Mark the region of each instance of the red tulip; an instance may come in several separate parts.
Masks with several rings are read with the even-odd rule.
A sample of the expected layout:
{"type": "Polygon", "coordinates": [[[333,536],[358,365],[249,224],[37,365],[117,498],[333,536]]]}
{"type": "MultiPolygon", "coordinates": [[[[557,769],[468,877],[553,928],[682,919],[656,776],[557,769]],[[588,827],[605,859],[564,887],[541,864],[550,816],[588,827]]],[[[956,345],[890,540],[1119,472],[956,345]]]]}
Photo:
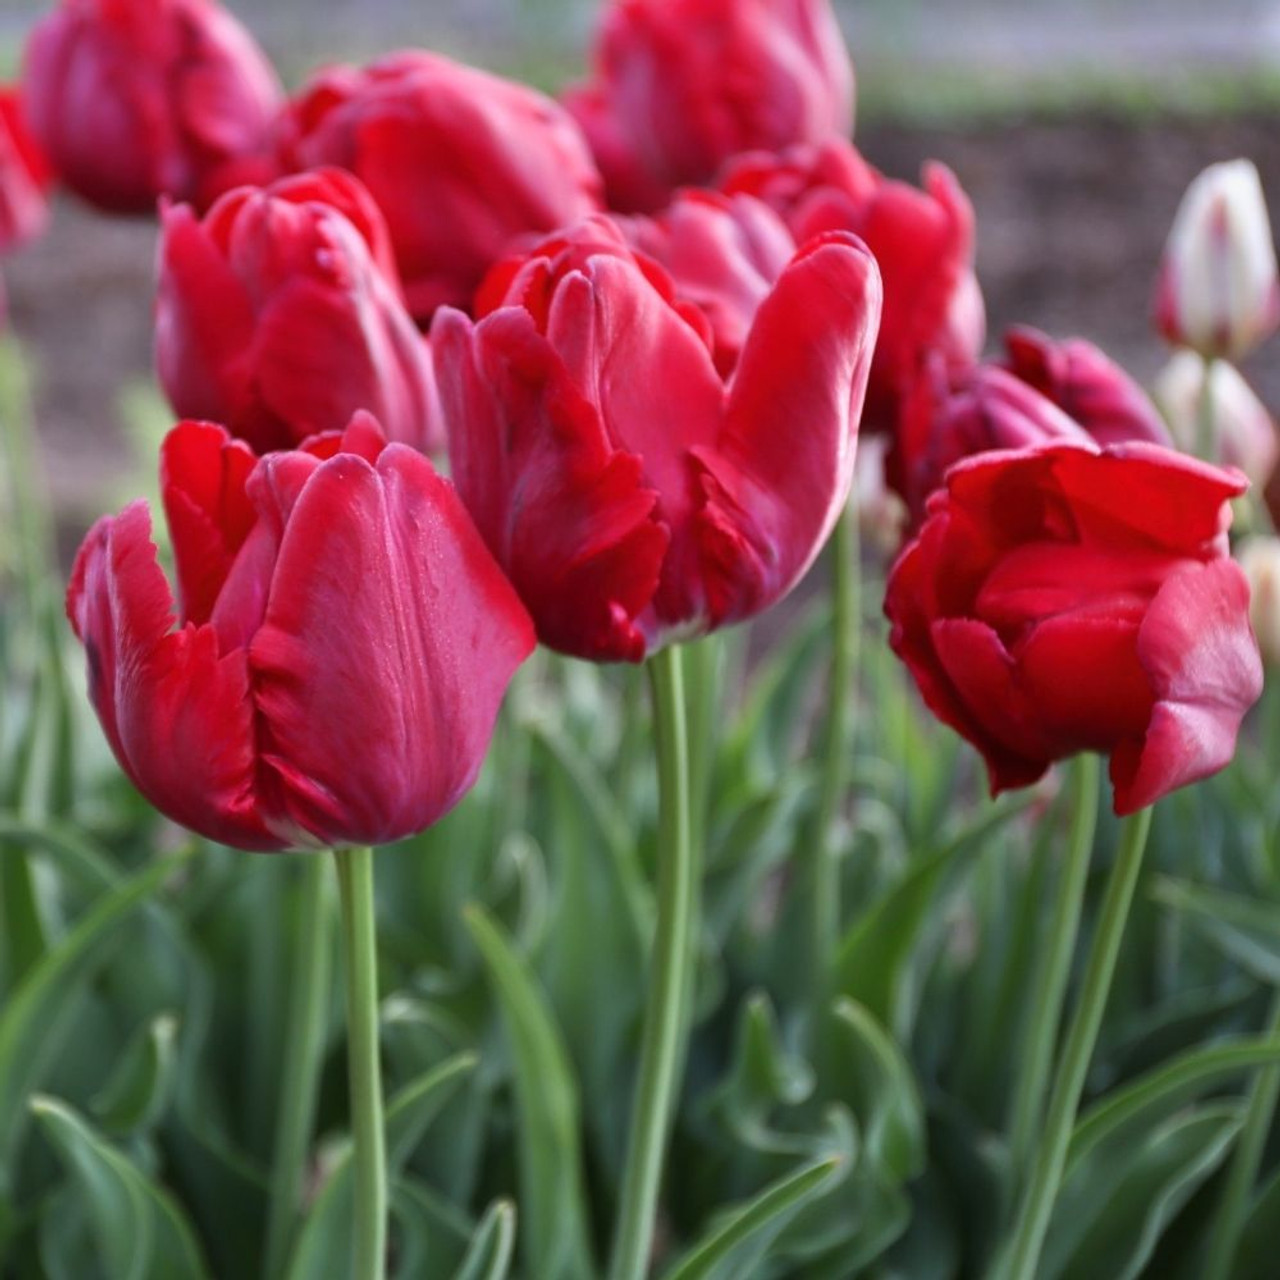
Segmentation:
{"type": "Polygon", "coordinates": [[[985,454],[955,466],[929,505],[929,518],[890,573],[885,604],[894,651],[905,661],[931,710],[976,746],[985,757],[993,793],[1034,783],[1055,760],[1083,751],[1108,752],[1116,813],[1132,813],[1172,790],[1218,771],[1231,759],[1241,718],[1261,693],[1262,668],[1249,621],[1249,588],[1227,549],[1228,502],[1246,489],[1244,478],[1147,443],[1109,447],[1056,444],[1021,451],[985,454]]]}
{"type": "Polygon", "coordinates": [[[799,579],[827,537],[850,491],[858,421],[880,303],[878,277],[871,257],[852,236],[825,236],[796,255],[758,310],[731,382],[726,386],[713,364],[710,327],[697,309],[679,300],[661,267],[632,255],[616,226],[596,218],[532,251],[518,270],[504,263],[501,302],[474,325],[458,311],[442,310],[432,328],[432,343],[456,482],[484,537],[534,615],[541,639],[556,649],[589,659],[639,661],[668,640],[704,632],[768,608],[799,579]]]}
{"type": "Polygon", "coordinates": [[[698,306],[712,329],[717,369],[727,376],[735,365],[757,309],[795,253],[796,243],[777,215],[761,201],[746,195],[727,197],[711,191],[681,191],[669,207],[653,218],[640,216],[618,219],[633,249],[655,260],[669,273],[678,296],[698,306]]]}
{"type": "Polygon", "coordinates": [[[47,161],[30,135],[22,118],[16,93],[13,89],[0,87],[0,252],[4,252],[40,234],[47,223],[48,209],[45,191],[52,177],[47,161]]]}
{"type": "Polygon", "coordinates": [[[1042,394],[1001,368],[982,364],[952,379],[938,360],[919,379],[905,398],[887,474],[906,503],[914,525],[923,518],[928,497],[942,485],[949,467],[964,459],[986,451],[1017,449],[1058,440],[1088,443],[1088,434],[1042,394]]]}
{"type": "Polygon", "coordinates": [[[66,0],[31,32],[23,70],[23,102],[33,132],[68,187],[93,204],[111,212],[150,213],[161,194],[207,207],[220,193],[241,182],[268,179],[273,168],[266,154],[273,120],[283,98],[276,75],[251,36],[227,10],[209,0],[66,0]]]}
{"type": "Polygon", "coordinates": [[[292,103],[283,122],[282,154],[287,166],[297,169],[334,164],[360,176],[387,218],[411,313],[422,323],[443,303],[467,307],[484,274],[519,234],[549,232],[599,208],[600,177],[580,132],[568,114],[541,93],[432,54],[407,51],[384,58],[363,70],[340,66],[319,73],[292,103]]]}
{"type": "Polygon", "coordinates": [[[1058,342],[1030,326],[1018,326],[1006,332],[1007,367],[1019,378],[1051,400],[1090,434],[1098,443],[1105,445],[1144,440],[1166,446],[1172,445],[1167,429],[1151,400],[1132,378],[1093,344],[1077,337],[1058,342]]]}
{"type": "Polygon", "coordinates": [[[924,190],[886,178],[867,165],[849,143],[834,139],[818,147],[796,147],[778,156],[752,155],[740,158],[723,175],[722,190],[758,195],[783,216],[799,245],[822,231],[847,230],[862,238],[875,256],[884,282],[884,313],[868,388],[865,421],[868,429],[893,430],[901,402],[930,358],[939,355],[953,372],[970,367],[978,357],[985,337],[984,307],[974,271],[974,216],[970,202],[949,168],[935,163],[924,166],[924,190]]]}
{"type": "Polygon", "coordinates": [[[384,220],[356,178],[333,169],[281,181],[266,189],[242,188],[223,197],[201,222],[187,205],[163,210],[155,356],[161,383],[177,415],[221,422],[260,452],[292,446],[318,432],[341,429],[357,410],[369,410],[384,424],[390,438],[429,450],[443,443],[428,351],[402,303],[384,220]]]}
{"type": "Polygon", "coordinates": [[[452,487],[423,456],[401,445],[385,446],[373,420],[363,417],[344,434],[260,459],[214,424],[182,423],[167,436],[162,453],[162,488],[174,549],[182,609],[177,627],[170,588],[156,559],[145,502],[97,522],[79,552],[68,593],[68,615],[87,652],[90,697],[121,766],[148,799],[174,820],[213,840],[255,850],[385,843],[412,834],[440,818],[475,781],[507,681],[534,644],[528,617],[477,535],[452,487]]]}
{"type": "Polygon", "coordinates": [[[852,132],[854,87],[851,62],[828,0],[617,0],[606,12],[595,49],[595,75],[589,83],[569,91],[563,100],[584,127],[605,177],[611,208],[649,212],[664,205],[676,187],[709,183],[726,159],[745,151],[814,142],[852,132]]]}

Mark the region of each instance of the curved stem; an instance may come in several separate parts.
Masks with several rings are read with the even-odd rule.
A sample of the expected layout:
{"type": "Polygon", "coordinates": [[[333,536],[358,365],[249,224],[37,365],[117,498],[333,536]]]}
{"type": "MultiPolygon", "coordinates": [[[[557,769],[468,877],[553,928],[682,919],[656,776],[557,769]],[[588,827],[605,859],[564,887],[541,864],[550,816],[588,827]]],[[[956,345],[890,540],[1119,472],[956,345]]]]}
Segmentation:
{"type": "MultiPolygon", "coordinates": [[[[1202,1280],[1226,1280],[1230,1275],[1242,1232],[1248,1215],[1249,1205],[1280,1095],[1280,1065],[1261,1068],[1254,1078],[1245,1115],[1212,1229],[1202,1280]]],[[[1273,997],[1267,1028],[1270,1033],[1280,1031],[1280,990],[1273,997]]]]}
{"type": "Polygon", "coordinates": [[[330,975],[330,939],[326,865],[321,858],[305,853],[298,868],[301,880],[293,913],[292,946],[288,975],[288,1007],[275,1136],[268,1229],[264,1273],[265,1280],[284,1275],[301,1204],[323,1060],[330,975]]]}
{"type": "Polygon", "coordinates": [[[376,940],[372,850],[367,847],[335,850],[342,914],[343,952],[346,970],[349,1081],[354,1145],[355,1207],[355,1280],[384,1280],[386,1256],[387,1182],[379,1056],[376,940]]]}
{"type": "Polygon", "coordinates": [[[691,985],[688,972],[693,960],[698,859],[690,839],[687,736],[680,649],[672,646],[649,660],[660,787],[660,830],[657,917],[638,1078],[633,1106],[610,1273],[612,1280],[640,1280],[647,1274],[663,1161],[677,1101],[691,985]]]}
{"type": "Polygon", "coordinates": [[[810,995],[815,1009],[823,1007],[827,982],[838,943],[840,919],[839,867],[836,844],[839,817],[850,777],[854,687],[858,652],[860,599],[858,528],[855,514],[846,506],[832,535],[832,595],[831,658],[827,695],[827,712],[821,749],[821,769],[813,829],[802,853],[809,863],[801,866],[798,882],[809,900],[804,915],[810,942],[810,995]]]}
{"type": "Polygon", "coordinates": [[[1073,762],[1073,811],[1069,839],[1041,970],[1036,988],[1011,1110],[1010,1143],[1014,1169],[1025,1174],[1036,1130],[1042,1118],[1050,1065],[1058,1037],[1065,994],[1078,933],[1095,834],[1100,782],[1100,760],[1094,753],[1084,753],[1073,762]]]}
{"type": "Polygon", "coordinates": [[[1110,872],[1077,1006],[1072,1017],[1050,1101],[1046,1121],[1037,1149],[1027,1192],[1023,1198],[1007,1252],[1007,1264],[998,1272],[1004,1280],[1034,1280],[1057,1193],[1063,1176],[1070,1139],[1088,1067],[1097,1039],[1131,903],[1135,892],[1151,818],[1149,807],[1125,819],[1116,860],[1110,872]]]}

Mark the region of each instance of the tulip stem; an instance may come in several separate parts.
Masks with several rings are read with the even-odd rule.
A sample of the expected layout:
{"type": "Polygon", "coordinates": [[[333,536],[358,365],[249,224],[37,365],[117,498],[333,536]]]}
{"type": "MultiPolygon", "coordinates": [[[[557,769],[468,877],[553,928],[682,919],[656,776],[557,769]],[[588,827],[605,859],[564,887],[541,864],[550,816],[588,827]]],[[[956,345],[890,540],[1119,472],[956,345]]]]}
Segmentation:
{"type": "Polygon", "coordinates": [[[1100,785],[1100,757],[1085,752],[1072,763],[1073,809],[1069,838],[1041,970],[1033,989],[1035,1003],[1031,1010],[1011,1109],[1010,1144],[1014,1170],[1026,1174],[1037,1129],[1042,1119],[1050,1067],[1058,1037],[1064,999],[1078,932],[1092,854],[1100,785]]]}
{"type": "Polygon", "coordinates": [[[1204,356],[1202,382],[1197,408],[1195,451],[1200,460],[1216,465],[1218,452],[1217,427],[1213,389],[1216,357],[1204,356]]]}
{"type": "Polygon", "coordinates": [[[365,847],[335,850],[342,915],[343,954],[346,967],[346,996],[350,1101],[354,1142],[355,1208],[355,1280],[384,1280],[386,1256],[387,1180],[379,1057],[376,937],[372,849],[365,847]]]}
{"type": "MultiPolygon", "coordinates": [[[[1250,1092],[1245,1116],[1213,1225],[1203,1274],[1204,1280],[1226,1280],[1230,1276],[1265,1148],[1280,1097],[1280,1066],[1271,1065],[1257,1070],[1250,1092]]],[[[1280,989],[1274,995],[1267,1027],[1270,1034],[1280,1031],[1280,989]]]]}
{"type": "Polygon", "coordinates": [[[1135,892],[1151,818],[1149,807],[1124,820],[1119,848],[1109,876],[1077,1006],[1070,1023],[1026,1193],[1021,1203],[1004,1266],[997,1271],[1002,1280],[1034,1280],[1056,1197],[1060,1187],[1078,1107],[1108,997],[1131,903],[1135,892]]]}
{"type": "Polygon", "coordinates": [[[288,1005],[274,1150],[264,1280],[284,1275],[301,1204],[323,1059],[330,978],[330,923],[327,872],[323,859],[304,853],[295,868],[280,867],[299,874],[300,882],[292,923],[292,953],[287,977],[288,1005]]]}
{"type": "Polygon", "coordinates": [[[847,507],[838,520],[831,540],[833,584],[832,589],[831,652],[818,798],[813,830],[802,851],[811,864],[800,869],[800,883],[811,897],[807,914],[811,948],[811,995],[816,1010],[825,1007],[826,986],[839,940],[840,892],[837,840],[840,814],[850,776],[853,699],[859,645],[860,597],[858,528],[855,514],[847,507]]]}
{"type": "Polygon", "coordinates": [[[689,969],[694,960],[695,916],[698,858],[690,837],[688,749],[681,652],[673,645],[648,661],[659,774],[660,829],[656,928],[638,1074],[610,1272],[611,1280],[641,1280],[647,1274],[663,1163],[678,1096],[692,985],[689,969]]]}

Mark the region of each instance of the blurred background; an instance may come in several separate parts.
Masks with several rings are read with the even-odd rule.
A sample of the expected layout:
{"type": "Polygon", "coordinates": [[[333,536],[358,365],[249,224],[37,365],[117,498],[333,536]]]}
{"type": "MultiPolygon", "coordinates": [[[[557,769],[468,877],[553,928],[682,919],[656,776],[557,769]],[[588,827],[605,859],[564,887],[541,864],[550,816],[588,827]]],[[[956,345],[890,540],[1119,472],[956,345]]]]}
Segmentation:
{"type": "MultiPolygon", "coordinates": [[[[855,61],[859,92],[858,143],[870,160],[894,176],[915,179],[923,160],[936,157],[953,167],[977,207],[980,269],[994,345],[1010,322],[1031,322],[1059,337],[1079,333],[1098,342],[1143,380],[1150,380],[1165,356],[1148,320],[1156,262],[1183,187],[1207,163],[1244,154],[1257,162],[1273,206],[1280,205],[1280,2],[1258,0],[925,0],[846,0],[836,5],[855,61]]],[[[97,217],[63,200],[50,234],[4,264],[10,327],[32,352],[37,406],[64,546],[73,546],[91,519],[133,491],[150,446],[131,450],[130,442],[161,409],[149,388],[151,291],[155,225],[97,217]]],[[[581,74],[599,5],[592,0],[234,0],[230,5],[262,41],[291,86],[324,61],[364,59],[397,46],[422,44],[554,90],[581,74]]],[[[44,6],[24,0],[0,0],[0,69],[15,73],[26,31],[44,6]]],[[[1272,411],[1280,407],[1280,366],[1273,343],[1246,370],[1272,411]]]]}

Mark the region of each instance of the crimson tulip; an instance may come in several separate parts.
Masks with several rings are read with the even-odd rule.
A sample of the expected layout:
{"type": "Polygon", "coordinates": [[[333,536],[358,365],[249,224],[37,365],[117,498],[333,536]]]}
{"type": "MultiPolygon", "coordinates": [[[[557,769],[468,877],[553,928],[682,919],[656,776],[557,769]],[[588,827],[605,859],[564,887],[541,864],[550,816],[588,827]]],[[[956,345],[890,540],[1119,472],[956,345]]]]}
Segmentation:
{"type": "Polygon", "coordinates": [[[466,307],[488,268],[506,251],[512,239],[526,233],[547,233],[599,208],[602,181],[575,121],[554,101],[528,88],[427,52],[402,51],[363,68],[333,67],[318,73],[292,102],[281,123],[282,161],[293,170],[333,164],[355,173],[372,193],[389,226],[411,313],[423,324],[442,303],[466,307]]]}
{"type": "Polygon", "coordinates": [[[721,190],[755,195],[770,204],[788,224],[798,244],[826,231],[845,230],[859,236],[875,255],[884,283],[884,311],[868,388],[865,421],[870,430],[894,430],[901,402],[930,358],[941,358],[952,372],[960,372],[975,363],[985,339],[984,305],[973,267],[975,245],[973,208],[955,176],[942,164],[925,165],[922,190],[883,176],[865,162],[851,144],[834,138],[820,145],[791,148],[779,155],[757,154],[742,156],[722,174],[721,190]]]}
{"type": "Polygon", "coordinates": [[[940,361],[935,361],[916,382],[904,401],[886,473],[906,503],[914,525],[922,520],[929,495],[942,485],[947,469],[961,460],[986,451],[1016,449],[1056,440],[1087,442],[1088,434],[1044,395],[1006,371],[993,365],[979,365],[956,377],[949,376],[940,361]]]}
{"type": "Polygon", "coordinates": [[[1053,402],[1102,445],[1143,440],[1168,447],[1172,442],[1158,410],[1140,386],[1098,347],[1079,337],[1057,342],[1031,326],[1017,326],[1005,332],[1006,368],[1053,402]]]}
{"type": "Polygon", "coordinates": [[[562,98],[584,128],[606,181],[610,207],[626,211],[652,211],[664,205],[676,187],[709,183],[726,160],[744,151],[819,142],[831,135],[849,135],[853,126],[854,82],[850,58],[828,0],[617,0],[606,10],[594,51],[595,73],[587,83],[569,90],[562,98]]]}
{"type": "Polygon", "coordinates": [[[184,422],[170,432],[161,451],[162,492],[174,549],[181,608],[176,625],[171,590],[157,560],[146,503],[136,502],[93,526],[76,559],[67,598],[68,616],[87,651],[90,696],[121,766],[145,796],[170,818],[211,839],[250,850],[377,844],[405,837],[436,821],[471,786],[480,767],[506,684],[534,644],[529,618],[478,536],[451,485],[416,450],[384,442],[375,422],[363,414],[345,431],[261,459],[215,424],[184,422]]]}
{"type": "Polygon", "coordinates": [[[184,204],[163,210],[156,331],[156,362],[160,381],[177,415],[218,421],[259,451],[290,447],[319,432],[342,429],[357,410],[369,410],[380,420],[391,439],[432,450],[443,443],[429,357],[423,339],[404,308],[385,224],[370,196],[351,174],[332,169],[283,180],[265,189],[242,188],[225,195],[202,220],[184,204]]]}
{"type": "Polygon", "coordinates": [[[483,535],[532,612],[543,642],[587,659],[640,661],[668,641],[695,635],[762,611],[788,591],[816,555],[842,509],[851,487],[857,429],[880,306],[879,278],[867,249],[847,234],[822,237],[798,252],[760,305],[729,384],[716,372],[710,326],[695,306],[680,300],[663,269],[632,254],[617,226],[597,217],[533,249],[518,268],[503,264],[501,297],[475,324],[449,308],[437,315],[431,337],[455,480],[483,535]]]}
{"type": "Polygon", "coordinates": [[[150,213],[161,194],[206,208],[219,194],[242,182],[264,179],[272,172],[269,150],[273,120],[284,99],[277,76],[251,36],[227,10],[209,0],[65,0],[33,29],[27,45],[22,76],[24,106],[32,131],[67,186],[89,202],[111,212],[150,213]]]}
{"type": "Polygon", "coordinates": [[[893,649],[908,667],[932,712],[979,748],[986,761],[993,793],[1034,783],[1055,760],[1083,751],[1108,752],[1116,812],[1131,813],[1229,763],[1242,717],[1261,693],[1262,665],[1249,623],[1249,584],[1228,553],[1229,501],[1246,490],[1245,477],[1147,443],[1110,446],[1056,443],[1018,451],[983,454],[955,465],[929,504],[929,518],[891,570],[885,602],[893,649]]]}
{"type": "Polygon", "coordinates": [[[31,136],[23,119],[16,91],[10,88],[0,87],[0,252],[6,251],[38,235],[45,227],[49,215],[45,192],[52,178],[48,162],[31,136]]]}
{"type": "Polygon", "coordinates": [[[710,191],[682,190],[665,210],[651,218],[640,215],[618,220],[634,250],[655,260],[669,273],[678,296],[696,305],[704,314],[712,330],[717,368],[727,376],[735,365],[757,309],[795,253],[796,244],[782,220],[765,203],[745,194],[729,197],[710,191]]]}

